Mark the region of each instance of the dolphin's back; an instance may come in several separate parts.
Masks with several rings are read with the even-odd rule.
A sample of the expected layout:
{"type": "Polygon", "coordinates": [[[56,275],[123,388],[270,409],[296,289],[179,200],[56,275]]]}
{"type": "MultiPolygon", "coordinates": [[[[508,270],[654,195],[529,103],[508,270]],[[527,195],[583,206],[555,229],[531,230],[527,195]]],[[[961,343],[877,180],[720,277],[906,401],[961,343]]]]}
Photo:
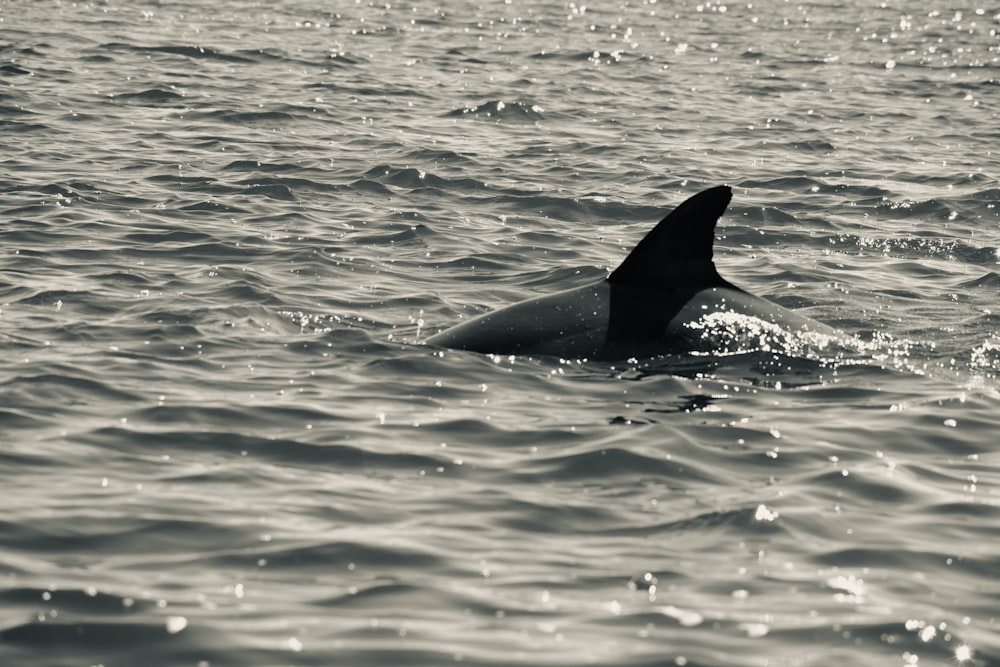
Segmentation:
{"type": "Polygon", "coordinates": [[[611,275],[598,283],[524,301],[502,309],[481,315],[429,338],[428,344],[492,354],[541,354],[577,359],[614,360],[683,352],[720,353],[754,347],[755,341],[773,339],[778,347],[793,348],[802,341],[809,343],[838,333],[827,327],[731,285],[719,275],[712,259],[715,226],[731,200],[731,189],[720,185],[690,197],[665,217],[644,237],[611,275]]]}
{"type": "Polygon", "coordinates": [[[485,313],[430,337],[427,342],[433,345],[493,354],[544,354],[573,358],[594,358],[604,342],[608,319],[609,287],[606,280],[595,284],[527,300],[502,309],[485,313]]]}

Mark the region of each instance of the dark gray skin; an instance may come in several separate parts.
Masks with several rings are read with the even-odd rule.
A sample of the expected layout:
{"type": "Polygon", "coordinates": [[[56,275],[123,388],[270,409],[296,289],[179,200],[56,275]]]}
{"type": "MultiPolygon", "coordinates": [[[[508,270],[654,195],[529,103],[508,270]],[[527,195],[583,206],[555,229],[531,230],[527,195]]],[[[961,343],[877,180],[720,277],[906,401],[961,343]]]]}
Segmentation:
{"type": "Polygon", "coordinates": [[[657,224],[607,279],[582,287],[531,299],[479,316],[430,337],[427,341],[431,345],[501,355],[551,355],[566,359],[619,360],[689,352],[708,354],[729,352],[732,339],[752,340],[758,345],[768,345],[767,339],[779,339],[777,347],[788,346],[790,341],[823,347],[830,341],[844,340],[836,330],[731,285],[719,275],[712,260],[715,225],[732,199],[729,186],[718,186],[690,197],[657,224]]]}

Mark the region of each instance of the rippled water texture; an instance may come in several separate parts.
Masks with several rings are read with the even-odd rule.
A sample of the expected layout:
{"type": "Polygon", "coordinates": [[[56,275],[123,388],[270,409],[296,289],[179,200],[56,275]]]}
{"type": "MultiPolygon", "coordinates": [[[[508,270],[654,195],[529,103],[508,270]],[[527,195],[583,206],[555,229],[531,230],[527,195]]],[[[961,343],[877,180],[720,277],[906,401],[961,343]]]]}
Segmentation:
{"type": "Polygon", "coordinates": [[[0,664],[54,667],[316,665],[1000,665],[1000,482],[998,122],[1000,17],[995,6],[860,2],[487,2],[78,2],[0,1],[0,664]],[[734,201],[719,226],[715,262],[729,281],[846,332],[861,352],[823,357],[751,346],[723,356],[680,355],[615,364],[481,355],[423,345],[427,336],[477,313],[603,278],[668,209],[694,192],[721,183],[733,185],[734,201]]]}

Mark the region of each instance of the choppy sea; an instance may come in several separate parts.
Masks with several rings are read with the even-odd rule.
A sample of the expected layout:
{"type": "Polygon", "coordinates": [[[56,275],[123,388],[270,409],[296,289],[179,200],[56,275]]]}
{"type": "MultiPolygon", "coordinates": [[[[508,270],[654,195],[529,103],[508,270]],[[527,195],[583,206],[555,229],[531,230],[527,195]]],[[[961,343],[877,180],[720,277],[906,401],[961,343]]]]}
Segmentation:
{"type": "Polygon", "coordinates": [[[0,664],[14,667],[441,665],[771,666],[1000,665],[1000,14],[995,4],[842,1],[581,1],[135,1],[0,0],[0,664]],[[434,348],[424,339],[466,317],[606,276],[663,214],[690,194],[724,182],[735,196],[717,231],[716,262],[723,276],[747,290],[838,328],[861,346],[852,357],[801,358],[764,349],[608,363],[487,355],[434,348]]]}

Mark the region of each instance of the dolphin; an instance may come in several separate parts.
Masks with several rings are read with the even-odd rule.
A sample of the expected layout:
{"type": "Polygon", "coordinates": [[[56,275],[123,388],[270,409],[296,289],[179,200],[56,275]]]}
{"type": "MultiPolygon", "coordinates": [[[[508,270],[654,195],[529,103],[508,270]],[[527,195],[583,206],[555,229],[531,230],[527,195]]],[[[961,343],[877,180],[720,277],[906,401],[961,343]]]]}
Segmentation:
{"type": "Polygon", "coordinates": [[[844,340],[837,330],[736,287],[721,277],[712,261],[715,225],[732,199],[731,187],[722,185],[700,192],[680,204],[655,226],[608,277],[596,283],[526,300],[473,318],[427,338],[430,345],[497,355],[549,355],[567,359],[614,361],[683,353],[721,355],[760,350],[795,354],[844,340]]]}

